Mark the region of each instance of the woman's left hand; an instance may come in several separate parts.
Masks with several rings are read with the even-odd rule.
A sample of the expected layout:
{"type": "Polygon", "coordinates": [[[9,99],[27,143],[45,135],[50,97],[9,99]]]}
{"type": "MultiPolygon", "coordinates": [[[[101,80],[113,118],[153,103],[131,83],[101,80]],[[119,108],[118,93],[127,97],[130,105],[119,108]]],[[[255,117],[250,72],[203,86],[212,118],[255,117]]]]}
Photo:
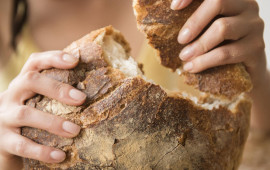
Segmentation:
{"type": "MultiPolygon", "coordinates": [[[[184,68],[187,72],[196,73],[215,66],[243,62],[246,66],[252,78],[259,74],[263,74],[266,70],[266,60],[264,49],[265,47],[263,38],[264,22],[259,16],[259,8],[257,2],[254,0],[204,0],[200,6],[187,21],[179,33],[178,41],[182,44],[188,44],[181,52],[180,57],[185,63],[184,68]],[[223,44],[224,40],[227,42],[223,44]],[[205,30],[206,26],[208,29],[205,30]]],[[[180,10],[188,6],[193,0],[173,0],[171,7],[174,10],[180,10]]]]}

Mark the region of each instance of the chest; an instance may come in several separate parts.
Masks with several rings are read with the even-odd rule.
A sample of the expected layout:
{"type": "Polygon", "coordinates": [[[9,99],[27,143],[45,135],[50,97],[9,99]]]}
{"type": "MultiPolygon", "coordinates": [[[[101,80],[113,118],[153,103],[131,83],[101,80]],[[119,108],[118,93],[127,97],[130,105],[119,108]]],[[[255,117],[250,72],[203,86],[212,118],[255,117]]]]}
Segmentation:
{"type": "Polygon", "coordinates": [[[75,39],[77,39],[93,30],[109,25],[113,25],[117,29],[121,30],[131,44],[133,51],[133,55],[137,55],[144,38],[142,34],[137,30],[135,17],[134,16],[132,6],[132,1],[122,0],[113,0],[115,1],[107,0],[93,0],[83,5],[79,3],[73,5],[65,4],[65,1],[57,1],[61,4],[43,4],[41,9],[36,2],[38,1],[33,1],[30,7],[30,15],[29,22],[32,36],[38,47],[42,50],[62,49],[75,39]]]}

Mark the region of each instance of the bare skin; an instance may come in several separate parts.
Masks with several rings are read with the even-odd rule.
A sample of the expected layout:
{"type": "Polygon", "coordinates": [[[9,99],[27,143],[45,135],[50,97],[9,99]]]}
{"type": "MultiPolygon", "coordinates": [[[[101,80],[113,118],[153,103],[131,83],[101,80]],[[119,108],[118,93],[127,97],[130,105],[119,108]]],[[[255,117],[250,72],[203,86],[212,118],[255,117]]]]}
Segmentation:
{"type": "MultiPolygon", "coordinates": [[[[30,27],[30,32],[35,44],[38,46],[41,51],[45,51],[57,49],[62,49],[67,46],[71,42],[80,38],[93,30],[95,30],[105,26],[112,25],[123,33],[132,47],[132,56],[135,57],[140,53],[141,46],[145,39],[143,34],[138,31],[136,24],[136,20],[133,13],[132,5],[132,1],[122,0],[104,0],[100,1],[96,0],[64,0],[66,1],[58,0],[49,0],[43,1],[29,0],[30,9],[29,10],[28,26],[30,27]]],[[[8,49],[8,44],[10,40],[10,23],[11,17],[7,14],[11,13],[12,1],[0,1],[0,17],[1,21],[0,30],[0,42],[5,42],[4,48],[0,52],[1,53],[4,49],[8,49]]],[[[7,58],[10,55],[2,55],[0,63],[5,63],[3,57],[7,58]]]]}
{"type": "MultiPolygon", "coordinates": [[[[190,64],[185,65],[186,70],[193,73],[201,71],[214,66],[232,63],[244,62],[252,77],[254,88],[250,95],[254,99],[253,114],[253,127],[265,131],[270,131],[270,126],[268,122],[270,119],[270,105],[266,102],[270,100],[270,76],[266,68],[263,36],[263,22],[258,14],[258,6],[256,2],[252,0],[205,0],[201,6],[187,22],[179,34],[179,43],[184,44],[190,44],[181,52],[180,58],[190,64]],[[192,42],[208,23],[219,14],[226,16],[216,20],[204,34],[194,42],[192,42]],[[230,43],[216,48],[223,40],[231,40],[230,43]]],[[[69,69],[75,67],[78,62],[77,59],[60,51],[49,51],[31,55],[21,72],[12,82],[7,90],[0,94],[0,161],[1,169],[21,169],[22,165],[20,157],[26,157],[52,163],[57,163],[62,161],[66,158],[64,152],[45,146],[39,145],[21,136],[19,131],[21,126],[28,126],[43,129],[60,136],[69,137],[74,137],[80,132],[80,127],[58,117],[47,114],[24,105],[24,101],[31,97],[37,93],[56,99],[64,103],[72,105],[79,105],[83,103],[85,99],[85,95],[72,87],[42,76],[38,71],[52,67],[69,69]]],[[[61,49],[69,43],[92,30],[106,25],[111,24],[124,31],[124,33],[133,44],[133,50],[137,52],[143,39],[137,38],[142,36],[137,30],[135,25],[128,23],[134,19],[133,14],[127,14],[131,3],[125,0],[118,0],[90,1],[84,0],[78,1],[70,0],[66,0],[64,4],[61,0],[51,0],[43,1],[29,0],[31,14],[29,20],[29,25],[35,42],[42,50],[55,49],[61,49]]],[[[189,5],[192,0],[173,0],[171,9],[180,10],[189,5]]],[[[4,45],[8,39],[7,28],[3,29],[0,27],[1,38],[4,45]]],[[[3,57],[0,62],[4,62],[3,57]]]]}
{"type": "MultiPolygon", "coordinates": [[[[257,2],[253,0],[205,0],[197,10],[189,19],[183,27],[179,34],[178,41],[182,44],[190,44],[183,49],[180,55],[180,59],[187,62],[183,69],[192,73],[196,73],[212,67],[227,64],[238,63],[242,62],[246,65],[247,69],[251,76],[254,86],[254,88],[250,94],[251,98],[253,99],[252,118],[252,127],[259,130],[268,131],[270,130],[270,125],[268,122],[270,119],[270,107],[267,101],[270,101],[270,78],[266,66],[265,44],[263,38],[264,24],[263,20],[259,17],[259,8],[257,2]],[[202,31],[206,25],[218,15],[222,15],[225,16],[214,21],[213,23],[203,35],[195,41],[192,42],[202,31]],[[217,48],[216,47],[225,40],[229,40],[231,42],[217,48]]],[[[174,0],[172,3],[172,8],[176,10],[181,10],[192,2],[192,0],[174,0]]]]}
{"type": "Polygon", "coordinates": [[[132,50],[132,56],[136,57],[140,51],[141,45],[144,40],[144,36],[138,30],[136,24],[136,20],[133,13],[132,5],[132,1],[122,0],[104,0],[100,1],[96,0],[78,0],[80,1],[69,0],[64,3],[60,0],[52,0],[42,1],[30,0],[30,13],[32,13],[29,18],[29,23],[32,35],[37,45],[44,51],[55,49],[62,49],[68,45],[71,42],[79,38],[93,30],[95,30],[108,25],[112,25],[116,28],[120,30],[131,44],[132,50]]]}
{"type": "Polygon", "coordinates": [[[20,158],[15,159],[14,155],[36,159],[46,162],[55,163],[63,161],[65,158],[65,153],[50,147],[39,145],[28,139],[20,135],[20,127],[26,126],[39,128],[58,135],[61,136],[71,138],[76,136],[80,131],[80,127],[59,117],[48,114],[24,105],[24,102],[35,95],[36,93],[45,95],[70,105],[81,105],[86,98],[85,94],[73,88],[72,86],[58,82],[40,74],[40,70],[51,68],[70,69],[77,65],[78,59],[62,52],[63,51],[48,51],[50,52],[36,53],[31,55],[18,76],[11,83],[6,91],[0,94],[0,141],[1,139],[0,148],[0,154],[2,158],[0,161],[1,165],[6,165],[7,167],[0,169],[14,169],[13,165],[20,167],[22,166],[20,158]],[[46,86],[42,86],[42,84],[46,84],[46,86]]]}

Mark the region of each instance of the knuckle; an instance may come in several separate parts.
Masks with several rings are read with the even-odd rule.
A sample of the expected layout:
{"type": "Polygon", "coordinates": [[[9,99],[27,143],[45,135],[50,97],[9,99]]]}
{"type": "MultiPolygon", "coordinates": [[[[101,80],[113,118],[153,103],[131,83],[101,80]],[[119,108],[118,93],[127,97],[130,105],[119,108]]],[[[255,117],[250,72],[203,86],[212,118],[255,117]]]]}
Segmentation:
{"type": "Polygon", "coordinates": [[[38,54],[39,53],[33,53],[29,56],[29,60],[33,60],[33,59],[37,58],[38,54]]]}
{"type": "Polygon", "coordinates": [[[250,9],[256,13],[259,13],[260,7],[259,9],[259,4],[255,1],[254,0],[250,0],[249,2],[248,0],[248,5],[249,9],[250,9]]]}
{"type": "Polygon", "coordinates": [[[255,40],[255,51],[257,51],[259,53],[264,52],[265,48],[265,43],[263,39],[264,38],[257,38],[259,39],[255,40]]]}
{"type": "Polygon", "coordinates": [[[197,42],[197,46],[199,46],[199,47],[203,52],[204,53],[208,51],[209,49],[210,51],[210,49],[206,43],[202,42],[202,41],[200,38],[197,42]]]}
{"type": "Polygon", "coordinates": [[[59,128],[61,125],[58,124],[58,118],[59,117],[55,116],[48,115],[49,117],[50,122],[49,120],[48,123],[47,122],[44,128],[44,130],[46,130],[50,132],[51,132],[55,131],[57,126],[59,125],[59,128]]]}
{"type": "Polygon", "coordinates": [[[229,59],[230,53],[228,50],[223,48],[224,49],[219,49],[216,56],[217,56],[217,60],[221,63],[227,63],[225,62],[229,59]]]}
{"type": "MultiPolygon", "coordinates": [[[[216,8],[217,9],[221,9],[223,5],[223,1],[225,0],[209,0],[211,4],[213,4],[216,8]]],[[[222,11],[219,12],[222,13],[222,11]]]]}
{"type": "Polygon", "coordinates": [[[50,163],[52,159],[51,160],[50,153],[52,150],[53,149],[44,145],[38,145],[37,147],[36,145],[35,152],[32,153],[31,157],[34,159],[42,161],[48,163],[50,163]]]}
{"type": "Polygon", "coordinates": [[[200,24],[198,24],[198,21],[197,23],[196,18],[192,17],[188,20],[188,25],[187,23],[188,26],[187,27],[192,30],[193,33],[194,31],[197,32],[200,30],[203,30],[204,27],[200,24]]]}
{"type": "Polygon", "coordinates": [[[19,122],[23,121],[23,120],[27,119],[27,115],[29,110],[27,106],[20,106],[17,110],[17,111],[14,115],[14,119],[19,122]]]}
{"type": "Polygon", "coordinates": [[[221,18],[217,20],[216,19],[215,24],[216,26],[219,34],[224,38],[225,38],[229,25],[227,20],[223,18],[221,18]]]}
{"type": "Polygon", "coordinates": [[[18,141],[17,141],[14,148],[15,148],[15,152],[19,155],[21,156],[25,155],[27,144],[28,143],[24,140],[20,140],[18,141]]]}
{"type": "Polygon", "coordinates": [[[255,24],[257,28],[258,28],[263,31],[265,26],[264,20],[261,18],[260,17],[257,21],[257,23],[255,24]]]}
{"type": "Polygon", "coordinates": [[[34,155],[32,157],[39,160],[44,161],[46,161],[48,159],[44,160],[44,153],[48,152],[46,147],[42,145],[41,145],[39,146],[38,146],[34,153],[34,155]]]}
{"type": "Polygon", "coordinates": [[[258,47],[260,51],[264,51],[266,46],[265,47],[265,43],[263,39],[261,39],[258,44],[259,44],[258,47]]]}
{"type": "Polygon", "coordinates": [[[35,62],[39,55],[39,53],[32,53],[29,57],[27,62],[28,62],[29,65],[32,65],[34,62],[35,64],[35,62]]]}
{"type": "Polygon", "coordinates": [[[30,82],[34,81],[38,79],[40,75],[38,72],[34,71],[30,71],[25,74],[24,79],[26,82],[27,82],[31,81],[30,82]]]}
{"type": "Polygon", "coordinates": [[[64,98],[65,96],[65,89],[64,91],[65,87],[65,84],[64,84],[60,82],[55,82],[55,83],[54,87],[59,98],[64,98]]]}
{"type": "Polygon", "coordinates": [[[193,62],[193,64],[197,67],[195,67],[194,71],[197,72],[203,69],[203,62],[201,57],[196,58],[193,62]]]}

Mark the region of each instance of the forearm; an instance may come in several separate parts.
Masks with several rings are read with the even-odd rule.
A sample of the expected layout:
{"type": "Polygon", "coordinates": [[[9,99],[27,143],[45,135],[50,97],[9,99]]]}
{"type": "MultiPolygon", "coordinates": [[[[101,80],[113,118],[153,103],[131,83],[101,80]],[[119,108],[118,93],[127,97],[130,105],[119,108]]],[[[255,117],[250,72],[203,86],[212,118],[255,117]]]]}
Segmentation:
{"type": "Polygon", "coordinates": [[[259,83],[258,84],[251,93],[250,95],[253,101],[251,116],[251,128],[264,132],[270,132],[270,86],[270,73],[268,70],[265,74],[265,75],[261,82],[259,83]]]}

